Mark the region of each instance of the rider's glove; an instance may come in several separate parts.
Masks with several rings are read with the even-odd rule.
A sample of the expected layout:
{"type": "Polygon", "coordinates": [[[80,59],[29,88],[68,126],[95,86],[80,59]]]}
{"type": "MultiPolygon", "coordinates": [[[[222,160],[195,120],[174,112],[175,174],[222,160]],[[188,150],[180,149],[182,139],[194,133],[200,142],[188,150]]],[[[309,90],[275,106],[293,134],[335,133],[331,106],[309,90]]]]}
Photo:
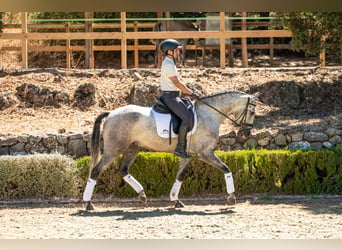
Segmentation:
{"type": "Polygon", "coordinates": [[[197,92],[193,92],[191,96],[193,99],[197,100],[201,99],[201,94],[197,92]]]}

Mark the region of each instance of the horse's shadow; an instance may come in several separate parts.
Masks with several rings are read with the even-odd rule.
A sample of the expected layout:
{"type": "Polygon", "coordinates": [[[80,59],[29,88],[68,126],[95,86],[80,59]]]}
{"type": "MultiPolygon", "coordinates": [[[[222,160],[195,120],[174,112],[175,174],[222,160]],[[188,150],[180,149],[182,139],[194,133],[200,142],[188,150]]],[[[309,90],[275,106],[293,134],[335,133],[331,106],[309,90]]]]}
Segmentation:
{"type": "Polygon", "coordinates": [[[78,212],[71,214],[71,216],[92,217],[118,217],[117,220],[136,220],[140,218],[147,218],[160,217],[174,215],[180,215],[191,216],[196,215],[205,216],[209,216],[221,214],[222,215],[227,214],[231,214],[236,213],[230,209],[224,208],[219,211],[191,211],[172,208],[168,208],[166,209],[158,209],[142,211],[143,210],[135,211],[120,210],[106,211],[98,211],[100,212],[93,211],[79,210],[78,212]]]}

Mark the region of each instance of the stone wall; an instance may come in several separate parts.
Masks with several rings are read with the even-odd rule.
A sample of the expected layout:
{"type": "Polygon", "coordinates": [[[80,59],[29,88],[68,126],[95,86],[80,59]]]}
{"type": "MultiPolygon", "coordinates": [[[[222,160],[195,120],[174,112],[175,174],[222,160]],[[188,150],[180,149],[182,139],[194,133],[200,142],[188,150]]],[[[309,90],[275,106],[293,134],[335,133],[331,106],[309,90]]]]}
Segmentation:
{"type": "Polygon", "coordinates": [[[76,157],[87,156],[89,153],[90,144],[89,144],[91,135],[88,133],[50,133],[52,134],[40,135],[28,135],[30,134],[13,135],[9,134],[5,135],[0,135],[0,155],[21,155],[39,153],[59,153],[64,155],[68,155],[76,157]]]}
{"type": "Polygon", "coordinates": [[[292,127],[275,130],[267,130],[252,135],[247,138],[242,137],[233,132],[221,136],[220,138],[219,149],[224,150],[236,150],[248,148],[282,149],[287,148],[292,150],[299,149],[305,150],[310,149],[318,150],[324,148],[329,148],[342,147],[342,128],[327,128],[319,126],[315,126],[309,127],[303,126],[301,127],[292,127]]]}
{"type": "MultiPolygon", "coordinates": [[[[314,127],[306,127],[297,127],[285,128],[277,130],[267,130],[253,134],[249,137],[245,138],[233,132],[221,136],[217,149],[226,151],[231,150],[236,150],[250,148],[283,149],[283,148],[296,149],[316,149],[342,147],[342,128],[327,128],[318,126],[314,127]]],[[[89,155],[90,141],[91,135],[87,132],[83,133],[52,133],[44,135],[33,135],[25,134],[17,135],[5,134],[0,134],[0,155],[18,155],[40,153],[48,153],[57,152],[61,154],[69,155],[75,157],[79,157],[89,155]]]]}

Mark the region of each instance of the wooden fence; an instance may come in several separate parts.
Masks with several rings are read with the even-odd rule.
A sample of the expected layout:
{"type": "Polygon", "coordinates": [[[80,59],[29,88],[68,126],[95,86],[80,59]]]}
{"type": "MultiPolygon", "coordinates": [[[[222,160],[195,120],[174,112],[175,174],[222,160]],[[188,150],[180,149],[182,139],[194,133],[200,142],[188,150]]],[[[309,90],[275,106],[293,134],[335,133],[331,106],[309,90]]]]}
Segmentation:
{"type": "MultiPolygon", "coordinates": [[[[153,23],[134,22],[127,22],[125,12],[121,12],[120,22],[108,24],[89,22],[78,24],[67,22],[63,24],[52,24],[53,29],[61,29],[61,32],[33,32],[38,29],[27,23],[27,13],[23,12],[21,15],[21,32],[13,33],[0,33],[0,39],[21,40],[21,47],[1,47],[1,51],[21,51],[23,68],[28,68],[28,51],[66,51],[66,68],[71,68],[71,53],[74,51],[85,51],[88,63],[85,65],[89,68],[94,68],[94,51],[121,51],[121,68],[127,69],[127,51],[134,51],[134,67],[139,68],[139,61],[138,52],[144,50],[155,50],[155,45],[140,45],[138,39],[161,39],[172,38],[176,39],[187,38],[218,38],[220,41],[218,49],[220,50],[220,68],[226,67],[226,49],[225,38],[241,38],[241,44],[233,44],[232,48],[242,50],[242,57],[243,67],[248,67],[247,49],[268,49],[270,52],[270,57],[272,60],[274,49],[290,49],[290,44],[274,44],[274,37],[291,37],[291,32],[287,30],[247,30],[248,24],[245,18],[241,20],[241,30],[229,31],[225,30],[225,12],[220,12],[219,17],[220,23],[220,27],[218,31],[174,31],[152,32],[153,23]],[[28,46],[28,40],[66,40],[66,46],[28,46]],[[119,45],[107,45],[100,46],[94,45],[93,41],[99,39],[117,39],[121,41],[119,45]],[[247,38],[269,38],[269,44],[247,44],[247,38]],[[72,46],[70,40],[79,39],[87,41],[84,46],[72,46]],[[101,32],[93,30],[110,27],[116,31],[110,32],[101,32]],[[84,26],[83,32],[71,32],[72,29],[84,26]],[[128,45],[127,40],[133,39],[133,45],[128,45]],[[149,27],[152,31],[140,31],[149,27]]],[[[188,45],[186,49],[193,50],[204,49],[193,45],[188,45]]],[[[268,26],[267,22],[253,23],[253,25],[263,25],[268,26]]],[[[51,28],[51,24],[46,24],[46,28],[51,28]]],[[[246,17],[246,12],[244,12],[242,17],[246,17]]],[[[89,13],[85,17],[92,17],[89,13]]],[[[44,29],[44,24],[39,26],[44,29]]],[[[324,61],[324,55],[320,58],[324,61]]]]}

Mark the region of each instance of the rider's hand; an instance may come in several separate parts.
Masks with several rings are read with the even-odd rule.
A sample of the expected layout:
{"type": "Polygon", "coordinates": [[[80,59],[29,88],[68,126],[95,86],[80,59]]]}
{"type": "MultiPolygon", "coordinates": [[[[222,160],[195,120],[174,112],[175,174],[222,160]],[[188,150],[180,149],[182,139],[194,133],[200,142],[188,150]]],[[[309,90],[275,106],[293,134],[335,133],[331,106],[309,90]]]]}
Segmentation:
{"type": "Polygon", "coordinates": [[[197,100],[201,99],[201,94],[197,92],[193,92],[191,96],[193,99],[197,100]]]}

